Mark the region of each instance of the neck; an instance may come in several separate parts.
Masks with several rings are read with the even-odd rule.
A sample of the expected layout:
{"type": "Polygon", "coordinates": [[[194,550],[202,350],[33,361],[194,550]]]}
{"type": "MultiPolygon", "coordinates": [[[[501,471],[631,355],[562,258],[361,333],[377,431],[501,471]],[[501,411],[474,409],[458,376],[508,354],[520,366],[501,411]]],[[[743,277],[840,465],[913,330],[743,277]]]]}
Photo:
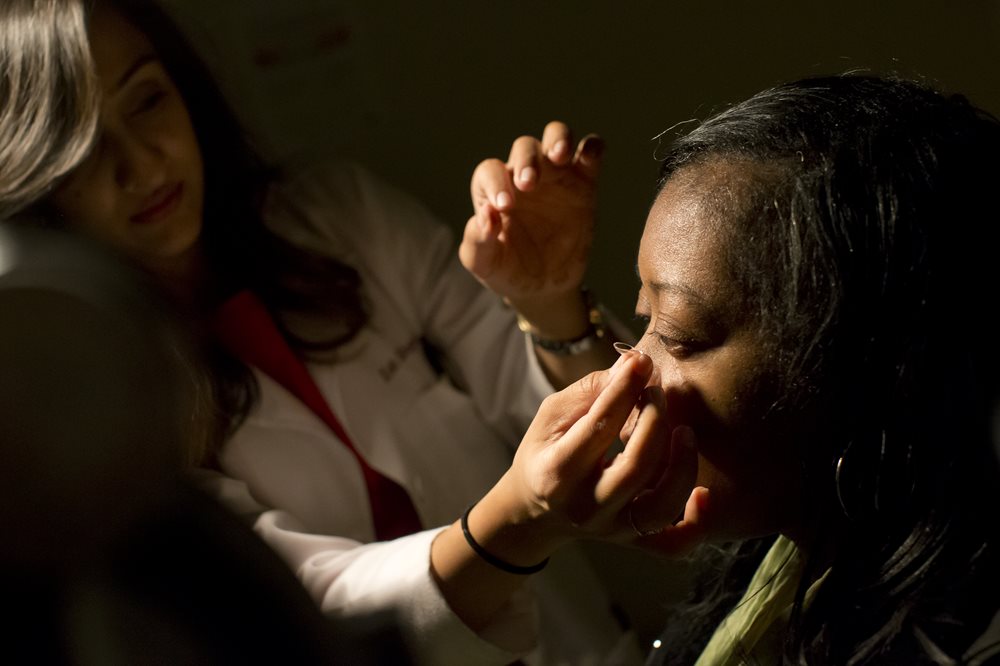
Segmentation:
{"type": "Polygon", "coordinates": [[[204,313],[213,306],[212,291],[211,286],[213,282],[207,261],[200,245],[195,245],[184,253],[171,257],[163,258],[157,257],[145,262],[146,267],[166,294],[182,311],[195,314],[204,313]]]}

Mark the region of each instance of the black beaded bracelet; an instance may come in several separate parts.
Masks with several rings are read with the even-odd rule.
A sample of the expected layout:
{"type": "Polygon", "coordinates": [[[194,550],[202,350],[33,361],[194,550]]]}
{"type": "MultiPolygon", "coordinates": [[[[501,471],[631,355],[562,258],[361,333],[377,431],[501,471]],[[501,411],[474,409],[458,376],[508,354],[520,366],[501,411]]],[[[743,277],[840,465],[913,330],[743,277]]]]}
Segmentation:
{"type": "Polygon", "coordinates": [[[514,565],[494,556],[477,543],[471,534],[468,524],[468,518],[471,511],[476,504],[474,503],[466,509],[461,518],[461,525],[464,536],[468,544],[479,557],[491,565],[505,572],[518,575],[530,575],[542,570],[548,563],[549,557],[537,564],[529,566],[522,566],[514,565]]]}

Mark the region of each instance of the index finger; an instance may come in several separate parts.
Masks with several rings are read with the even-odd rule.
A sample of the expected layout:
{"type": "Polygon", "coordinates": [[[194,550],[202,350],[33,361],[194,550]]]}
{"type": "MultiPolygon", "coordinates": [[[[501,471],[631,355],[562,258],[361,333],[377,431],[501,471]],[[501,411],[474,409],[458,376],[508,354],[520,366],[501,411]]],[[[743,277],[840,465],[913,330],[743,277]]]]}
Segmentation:
{"type": "Polygon", "coordinates": [[[638,400],[652,371],[652,362],[647,355],[635,354],[607,372],[606,384],[590,407],[566,432],[559,445],[574,448],[573,455],[585,468],[589,468],[599,460],[615,440],[619,431],[638,400]]]}
{"type": "Polygon", "coordinates": [[[513,202],[514,194],[510,176],[505,163],[497,159],[493,158],[484,160],[474,170],[470,185],[470,191],[474,212],[478,215],[484,206],[488,204],[500,211],[508,209],[513,202]]]}
{"type": "Polygon", "coordinates": [[[561,166],[569,164],[573,156],[573,137],[569,126],[560,121],[550,121],[543,130],[541,145],[543,153],[554,164],[561,166]]]}
{"type": "Polygon", "coordinates": [[[531,191],[536,183],[538,178],[542,149],[540,142],[532,136],[522,136],[515,140],[511,149],[507,164],[515,186],[522,191],[531,191]]]}

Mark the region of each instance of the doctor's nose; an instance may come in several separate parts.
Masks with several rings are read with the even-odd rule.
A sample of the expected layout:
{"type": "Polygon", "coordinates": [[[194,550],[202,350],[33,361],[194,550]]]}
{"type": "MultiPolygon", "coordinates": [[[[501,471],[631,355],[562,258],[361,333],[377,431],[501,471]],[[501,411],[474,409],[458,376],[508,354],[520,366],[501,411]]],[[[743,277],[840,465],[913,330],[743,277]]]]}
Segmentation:
{"type": "Polygon", "coordinates": [[[130,194],[147,195],[165,183],[166,178],[165,159],[161,150],[155,146],[134,138],[122,138],[117,141],[116,152],[115,178],[118,185],[122,190],[130,194]]]}

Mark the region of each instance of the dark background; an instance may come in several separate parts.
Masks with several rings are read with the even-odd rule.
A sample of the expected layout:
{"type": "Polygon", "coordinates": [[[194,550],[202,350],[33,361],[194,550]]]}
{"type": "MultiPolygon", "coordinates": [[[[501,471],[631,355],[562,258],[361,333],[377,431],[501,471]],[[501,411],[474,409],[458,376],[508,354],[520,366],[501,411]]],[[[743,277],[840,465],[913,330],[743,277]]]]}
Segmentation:
{"type": "MultiPolygon", "coordinates": [[[[270,157],[286,164],[332,156],[355,159],[421,200],[459,233],[472,211],[467,187],[475,165],[485,157],[505,157],[515,136],[540,133],[548,119],[566,120],[578,133],[602,133],[608,145],[601,184],[598,228],[589,281],[604,302],[635,328],[631,315],[638,283],[634,271],[636,251],[655,183],[657,136],[667,140],[689,120],[702,118],[765,87],[803,76],[866,70],[926,78],[947,92],[961,92],[988,110],[1000,113],[1000,0],[879,2],[870,0],[744,2],[476,0],[165,0],[214,68],[240,114],[270,157]]],[[[637,554],[623,559],[618,550],[596,545],[594,552],[645,640],[660,632],[664,607],[683,592],[683,567],[637,554]]]]}
{"type": "Polygon", "coordinates": [[[635,293],[634,260],[655,179],[657,135],[685,120],[699,118],[770,85],[798,77],[860,69],[925,77],[947,91],[961,92],[991,111],[1000,111],[1000,2],[981,0],[955,2],[848,0],[824,2],[573,1],[231,0],[165,0],[219,73],[238,110],[271,156],[287,162],[335,155],[357,159],[418,198],[458,231],[471,213],[467,187],[474,166],[486,156],[506,157],[512,139],[524,133],[538,134],[549,119],[563,119],[580,133],[599,132],[608,145],[590,282],[609,307],[630,320],[635,293]]]}

